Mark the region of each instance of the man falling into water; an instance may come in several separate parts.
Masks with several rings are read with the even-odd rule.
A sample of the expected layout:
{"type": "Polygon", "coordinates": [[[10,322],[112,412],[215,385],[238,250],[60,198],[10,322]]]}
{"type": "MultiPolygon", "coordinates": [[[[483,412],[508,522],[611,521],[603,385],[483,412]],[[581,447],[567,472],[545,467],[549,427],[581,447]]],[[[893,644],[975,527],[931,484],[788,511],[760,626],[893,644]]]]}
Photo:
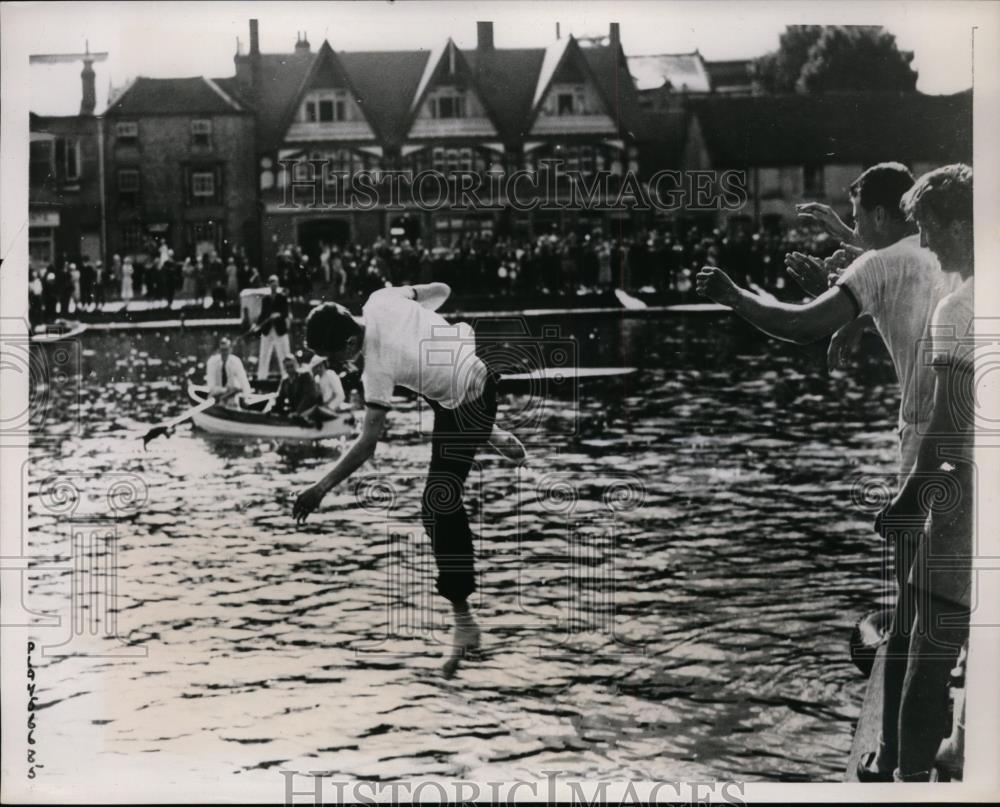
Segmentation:
{"type": "Polygon", "coordinates": [[[436,311],[450,295],[450,288],[441,282],[415,286],[385,288],[371,294],[358,319],[337,303],[325,303],[312,310],[306,324],[307,347],[337,364],[360,358],[363,362],[362,380],[366,409],[362,431],[357,440],[325,476],[297,497],[292,513],[300,524],[319,506],[324,496],[373,456],[389,410],[394,388],[400,386],[422,395],[435,412],[431,460],[422,501],[422,521],[433,547],[438,571],[436,590],[452,604],[455,620],[452,647],[443,669],[446,676],[453,676],[463,655],[479,646],[480,632],[467,601],[475,589],[473,538],[463,500],[465,483],[478,449],[488,443],[507,458],[521,462],[525,450],[514,436],[496,426],[497,377],[476,354],[474,334],[468,324],[449,325],[436,311]]]}

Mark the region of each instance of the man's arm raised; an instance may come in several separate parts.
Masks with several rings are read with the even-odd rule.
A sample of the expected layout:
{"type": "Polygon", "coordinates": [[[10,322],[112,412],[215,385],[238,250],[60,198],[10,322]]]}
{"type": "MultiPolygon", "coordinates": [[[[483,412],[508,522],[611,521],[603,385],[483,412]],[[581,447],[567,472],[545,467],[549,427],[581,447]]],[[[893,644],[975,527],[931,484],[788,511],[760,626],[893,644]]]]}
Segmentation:
{"type": "Polygon", "coordinates": [[[324,496],[332,489],[346,479],[358,468],[373,456],[385,423],[386,409],[369,406],[366,411],[362,432],[351,447],[325,476],[298,496],[293,508],[293,516],[299,524],[304,523],[307,518],[320,504],[324,496]]]}
{"type": "Polygon", "coordinates": [[[857,316],[856,304],[838,287],[832,288],[806,304],[791,304],[765,298],[740,288],[720,268],[704,266],[695,279],[699,293],[725,305],[732,307],[735,312],[760,330],[776,338],[801,344],[811,343],[832,334],[857,316]]]}
{"type": "Polygon", "coordinates": [[[416,285],[412,287],[414,294],[414,299],[423,307],[432,310],[436,310],[450,297],[451,289],[447,284],[440,282],[432,282],[434,283],[416,285]]]}

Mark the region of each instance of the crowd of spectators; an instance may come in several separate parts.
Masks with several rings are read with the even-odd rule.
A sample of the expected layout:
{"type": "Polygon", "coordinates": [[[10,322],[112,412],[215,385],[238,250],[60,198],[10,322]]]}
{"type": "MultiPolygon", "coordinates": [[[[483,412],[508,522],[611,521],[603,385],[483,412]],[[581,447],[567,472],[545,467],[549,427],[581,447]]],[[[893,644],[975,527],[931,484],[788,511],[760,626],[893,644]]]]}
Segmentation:
{"type": "MultiPolygon", "coordinates": [[[[531,239],[471,235],[448,246],[427,247],[420,239],[380,238],[369,244],[323,245],[310,257],[299,245],[281,245],[273,256],[276,275],[293,301],[318,297],[348,301],[364,297],[381,286],[443,281],[449,284],[456,296],[494,297],[519,296],[524,298],[585,295],[620,288],[633,292],[694,296],[693,279],[701,265],[723,265],[737,281],[775,291],[786,284],[784,255],[794,250],[826,258],[840,245],[818,229],[800,226],[786,229],[737,227],[705,230],[693,226],[682,230],[648,229],[620,238],[607,237],[598,230],[590,234],[543,234],[531,239]]],[[[77,263],[64,258],[44,269],[33,270],[29,284],[30,311],[33,323],[78,312],[100,310],[110,301],[130,302],[140,299],[168,306],[179,300],[211,300],[214,308],[238,311],[240,290],[265,286],[261,272],[249,262],[242,247],[234,249],[225,259],[212,250],[193,257],[178,258],[162,240],[141,256],[112,256],[108,266],[83,256],[77,263]]]]}

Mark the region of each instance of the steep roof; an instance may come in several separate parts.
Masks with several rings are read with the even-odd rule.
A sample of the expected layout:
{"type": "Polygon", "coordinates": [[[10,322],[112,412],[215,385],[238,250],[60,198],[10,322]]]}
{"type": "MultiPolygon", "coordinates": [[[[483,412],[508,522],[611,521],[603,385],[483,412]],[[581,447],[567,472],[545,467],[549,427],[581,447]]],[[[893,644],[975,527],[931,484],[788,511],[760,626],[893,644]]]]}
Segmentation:
{"type": "Polygon", "coordinates": [[[636,87],[634,79],[629,70],[628,64],[621,49],[613,46],[580,47],[580,51],[589,67],[594,80],[606,102],[612,118],[619,126],[634,133],[638,108],[636,87]]]}
{"type": "MultiPolygon", "coordinates": [[[[527,135],[535,108],[568,47],[583,55],[578,64],[595,82],[613,115],[630,127],[636,110],[635,87],[619,47],[617,56],[611,46],[579,47],[566,38],[552,48],[506,49],[456,49],[457,58],[468,66],[475,88],[502,138],[513,139],[527,135]],[[548,53],[548,70],[544,65],[548,53]]],[[[406,139],[415,106],[429,85],[444,53],[443,49],[407,51],[374,51],[336,52],[336,56],[369,123],[389,148],[397,146],[406,139]]],[[[290,115],[319,53],[260,54],[258,103],[259,141],[262,148],[275,148],[281,144],[290,115]]],[[[245,105],[251,105],[250,93],[243,77],[215,81],[219,87],[245,105]]],[[[250,56],[236,56],[238,76],[249,76],[250,56]]]]}
{"type": "Polygon", "coordinates": [[[952,95],[936,96],[913,93],[871,93],[851,92],[802,95],[710,96],[690,100],[688,107],[699,120],[713,165],[722,169],[753,165],[789,165],[815,162],[867,164],[885,160],[947,162],[972,159],[972,97],[971,90],[952,95]]]}
{"type": "Polygon", "coordinates": [[[738,60],[705,61],[704,66],[711,81],[711,89],[715,91],[750,90],[753,83],[752,68],[753,60],[738,60]]]}
{"type": "Polygon", "coordinates": [[[533,94],[546,49],[497,49],[482,51],[474,49],[461,51],[475,75],[481,98],[494,114],[502,136],[506,138],[517,138],[527,135],[526,124],[531,111],[533,94]]]}
{"type": "Polygon", "coordinates": [[[138,77],[131,84],[108,108],[106,115],[136,117],[141,116],[187,114],[193,115],[234,114],[244,111],[244,107],[221,86],[212,80],[202,77],[161,79],[138,77]]]}
{"type": "Polygon", "coordinates": [[[406,137],[410,106],[415,95],[430,54],[428,50],[411,51],[342,52],[338,54],[356,89],[368,119],[390,147],[400,144],[406,137]]]}
{"type": "MultiPolygon", "coordinates": [[[[284,134],[284,124],[289,107],[298,100],[296,95],[315,57],[315,53],[299,54],[259,54],[259,83],[257,101],[254,105],[257,111],[259,141],[263,145],[273,145],[279,143],[284,134]]],[[[245,69],[249,71],[249,56],[241,55],[236,60],[245,64],[245,69]]],[[[250,97],[244,89],[241,94],[249,103],[250,97]]],[[[237,78],[233,82],[241,87],[245,86],[237,78]]]]}
{"type": "Polygon", "coordinates": [[[659,89],[667,84],[676,91],[701,92],[710,92],[711,82],[707,67],[699,52],[693,53],[637,55],[628,57],[628,65],[639,90],[659,89]]]}

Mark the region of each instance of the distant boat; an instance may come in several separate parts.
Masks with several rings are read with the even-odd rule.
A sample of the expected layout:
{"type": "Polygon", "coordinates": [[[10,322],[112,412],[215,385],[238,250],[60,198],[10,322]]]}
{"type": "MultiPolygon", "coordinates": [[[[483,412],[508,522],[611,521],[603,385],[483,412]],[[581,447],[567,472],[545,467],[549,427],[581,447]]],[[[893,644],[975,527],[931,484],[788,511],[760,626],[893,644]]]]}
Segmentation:
{"type": "Polygon", "coordinates": [[[57,320],[51,324],[41,325],[32,332],[30,339],[32,343],[48,343],[67,340],[80,336],[87,330],[87,325],[78,321],[71,322],[63,320],[57,320]]]}

